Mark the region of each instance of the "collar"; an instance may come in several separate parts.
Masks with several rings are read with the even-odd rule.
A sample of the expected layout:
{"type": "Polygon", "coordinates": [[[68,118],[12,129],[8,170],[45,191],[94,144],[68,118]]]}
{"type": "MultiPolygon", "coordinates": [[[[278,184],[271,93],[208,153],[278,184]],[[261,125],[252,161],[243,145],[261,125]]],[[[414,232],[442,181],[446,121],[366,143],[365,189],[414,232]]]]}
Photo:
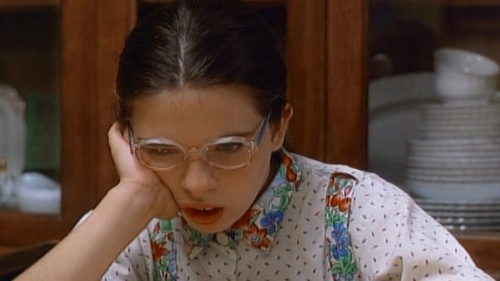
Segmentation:
{"type": "Polygon", "coordinates": [[[214,242],[220,245],[234,249],[239,241],[244,241],[253,247],[259,250],[268,253],[273,242],[274,238],[282,225],[284,215],[291,201],[292,196],[299,186],[301,175],[297,164],[289,153],[282,149],[280,159],[281,163],[275,176],[267,188],[246,213],[228,229],[222,232],[213,234],[200,232],[192,227],[182,220],[182,229],[187,251],[190,258],[196,257],[210,242],[214,242]]]}

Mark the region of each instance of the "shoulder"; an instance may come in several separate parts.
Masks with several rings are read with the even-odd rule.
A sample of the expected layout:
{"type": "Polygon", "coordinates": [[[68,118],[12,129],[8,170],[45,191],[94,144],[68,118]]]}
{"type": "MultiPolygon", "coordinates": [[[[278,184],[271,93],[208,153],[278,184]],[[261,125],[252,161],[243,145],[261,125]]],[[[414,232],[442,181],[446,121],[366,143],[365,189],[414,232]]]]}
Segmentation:
{"type": "Polygon", "coordinates": [[[328,201],[328,197],[337,198],[336,194],[342,195],[342,197],[349,197],[351,201],[349,205],[351,220],[360,221],[365,221],[370,219],[371,215],[379,213],[382,209],[392,212],[397,212],[402,208],[407,208],[414,205],[414,201],[405,191],[382,178],[376,174],[344,165],[332,164],[325,163],[308,158],[299,155],[293,154],[294,159],[298,164],[302,173],[301,185],[316,190],[324,190],[323,197],[324,195],[328,201]],[[362,217],[365,219],[358,219],[362,217]]]}
{"type": "Polygon", "coordinates": [[[392,197],[407,196],[407,194],[398,187],[387,181],[376,174],[344,165],[325,163],[296,154],[291,154],[296,162],[297,162],[302,172],[302,177],[303,181],[309,181],[323,183],[330,183],[333,181],[348,181],[355,189],[354,196],[367,196],[367,193],[381,197],[392,197]]]}

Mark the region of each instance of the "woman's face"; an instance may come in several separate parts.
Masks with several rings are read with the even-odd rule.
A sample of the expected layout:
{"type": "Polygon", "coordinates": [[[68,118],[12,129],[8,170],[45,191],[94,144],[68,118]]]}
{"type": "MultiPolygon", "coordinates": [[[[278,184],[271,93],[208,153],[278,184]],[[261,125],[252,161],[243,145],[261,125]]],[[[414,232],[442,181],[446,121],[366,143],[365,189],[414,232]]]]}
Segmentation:
{"type": "MultiPolygon", "coordinates": [[[[240,86],[224,85],[205,88],[186,88],[137,99],[133,104],[133,116],[131,123],[136,139],[159,138],[170,139],[186,147],[199,147],[217,138],[232,136],[241,136],[251,140],[263,119],[251,97],[250,89],[240,86]]],[[[228,228],[248,210],[268,181],[271,153],[282,146],[287,123],[291,115],[291,109],[286,117],[267,128],[263,138],[249,165],[238,170],[224,170],[213,167],[197,155],[190,156],[185,161],[170,169],[156,172],[162,182],[170,189],[183,217],[192,226],[203,232],[218,232],[228,228]]]]}

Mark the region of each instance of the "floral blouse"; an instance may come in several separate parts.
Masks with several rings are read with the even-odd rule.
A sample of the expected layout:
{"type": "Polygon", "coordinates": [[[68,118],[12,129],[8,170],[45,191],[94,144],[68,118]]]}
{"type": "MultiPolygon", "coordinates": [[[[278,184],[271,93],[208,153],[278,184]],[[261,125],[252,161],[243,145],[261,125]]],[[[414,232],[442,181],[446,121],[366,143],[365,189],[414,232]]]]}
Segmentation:
{"type": "Polygon", "coordinates": [[[171,220],[153,220],[119,256],[101,280],[274,280],[490,280],[494,280],[476,267],[469,256],[452,235],[422,210],[406,193],[375,175],[350,168],[346,166],[326,164],[285,152],[279,169],[272,182],[251,208],[230,229],[216,234],[202,233],[190,227],[180,216],[171,220]]]}

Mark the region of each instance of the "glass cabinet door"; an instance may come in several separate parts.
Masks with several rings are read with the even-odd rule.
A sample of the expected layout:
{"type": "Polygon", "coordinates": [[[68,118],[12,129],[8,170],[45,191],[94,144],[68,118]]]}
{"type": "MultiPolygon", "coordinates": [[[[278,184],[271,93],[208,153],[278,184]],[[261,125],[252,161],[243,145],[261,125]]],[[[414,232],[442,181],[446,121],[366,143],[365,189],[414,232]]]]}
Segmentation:
{"type": "Polygon", "coordinates": [[[60,66],[61,56],[60,23],[61,15],[58,2],[45,0],[26,3],[18,1],[0,1],[0,163],[0,210],[50,215],[59,215],[61,210],[60,165],[61,148],[60,87],[60,66]]]}
{"type": "Polygon", "coordinates": [[[500,102],[498,88],[500,57],[500,2],[496,0],[477,1],[473,0],[370,0],[369,48],[369,143],[368,168],[408,191],[428,212],[453,231],[500,231],[500,102]]]}

